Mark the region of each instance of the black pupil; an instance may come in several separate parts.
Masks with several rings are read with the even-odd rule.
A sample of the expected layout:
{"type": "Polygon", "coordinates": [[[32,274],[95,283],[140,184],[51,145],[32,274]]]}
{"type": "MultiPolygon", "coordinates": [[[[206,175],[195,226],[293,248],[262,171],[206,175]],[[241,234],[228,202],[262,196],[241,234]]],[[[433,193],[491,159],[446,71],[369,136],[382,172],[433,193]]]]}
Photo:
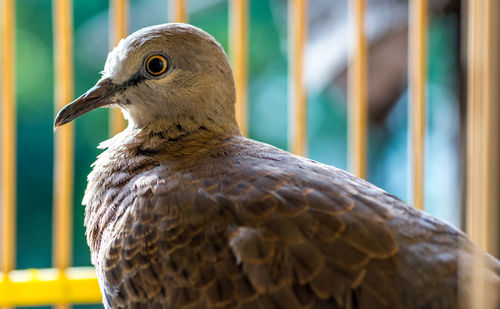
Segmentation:
{"type": "Polygon", "coordinates": [[[162,71],[164,67],[164,63],[161,59],[157,58],[153,58],[155,59],[150,60],[148,64],[148,68],[151,73],[158,73],[162,71]]]}

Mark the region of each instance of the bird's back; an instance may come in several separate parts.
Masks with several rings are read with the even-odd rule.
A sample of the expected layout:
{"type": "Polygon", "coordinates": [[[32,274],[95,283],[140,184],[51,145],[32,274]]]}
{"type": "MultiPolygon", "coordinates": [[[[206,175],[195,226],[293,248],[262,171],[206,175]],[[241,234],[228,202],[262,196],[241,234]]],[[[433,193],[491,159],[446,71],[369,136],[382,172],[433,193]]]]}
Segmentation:
{"type": "MultiPolygon", "coordinates": [[[[89,242],[107,307],[118,308],[354,308],[460,308],[457,281],[459,259],[469,260],[474,247],[462,233],[448,225],[411,207],[380,189],[341,170],[289,154],[274,147],[238,136],[220,138],[201,128],[195,133],[173,141],[164,138],[160,132],[148,132],[148,139],[132,138],[129,132],[109,142],[108,147],[95,164],[86,194],[86,223],[89,242]]],[[[490,259],[489,275],[496,284],[499,273],[490,259]]]]}

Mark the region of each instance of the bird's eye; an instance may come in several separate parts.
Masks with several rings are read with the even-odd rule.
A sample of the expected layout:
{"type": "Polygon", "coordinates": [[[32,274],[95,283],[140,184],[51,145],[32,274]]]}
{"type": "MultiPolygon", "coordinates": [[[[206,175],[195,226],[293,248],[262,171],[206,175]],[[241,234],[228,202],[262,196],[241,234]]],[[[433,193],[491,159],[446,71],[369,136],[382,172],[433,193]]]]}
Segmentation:
{"type": "Polygon", "coordinates": [[[146,69],[148,73],[154,76],[158,76],[162,74],[167,70],[168,66],[167,60],[164,56],[160,55],[153,55],[148,58],[146,62],[146,69]]]}

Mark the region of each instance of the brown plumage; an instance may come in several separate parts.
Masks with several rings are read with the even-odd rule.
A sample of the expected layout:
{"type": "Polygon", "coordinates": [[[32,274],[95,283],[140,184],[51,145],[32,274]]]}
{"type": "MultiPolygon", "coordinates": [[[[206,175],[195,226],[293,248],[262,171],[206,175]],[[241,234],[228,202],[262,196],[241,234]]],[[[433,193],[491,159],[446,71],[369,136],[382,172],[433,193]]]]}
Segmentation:
{"type": "MultiPolygon", "coordinates": [[[[121,108],[129,121],[129,128],[103,144],[106,149],[98,158],[89,177],[85,198],[87,237],[103,294],[103,303],[109,308],[467,308],[459,296],[458,275],[459,258],[466,266],[472,259],[472,251],[479,251],[464,234],[445,223],[417,210],[373,185],[343,171],[240,136],[234,118],[234,87],[230,68],[223,50],[213,38],[196,27],[178,24],[167,24],[144,29],[128,37],[108,57],[103,77],[97,86],[61,111],[56,120],[57,127],[96,107],[115,105],[121,108]],[[165,57],[169,68],[158,76],[153,75],[155,67],[145,67],[153,54],[165,57]]],[[[486,259],[487,285],[498,291],[500,268],[496,260],[480,252],[486,259]]]]}

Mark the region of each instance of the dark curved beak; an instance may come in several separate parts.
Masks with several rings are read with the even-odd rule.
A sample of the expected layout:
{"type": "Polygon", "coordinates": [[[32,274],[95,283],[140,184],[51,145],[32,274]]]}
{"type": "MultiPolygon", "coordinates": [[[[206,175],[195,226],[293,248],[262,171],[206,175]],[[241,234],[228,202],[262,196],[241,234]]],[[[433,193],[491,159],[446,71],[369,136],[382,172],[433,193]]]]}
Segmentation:
{"type": "Polygon", "coordinates": [[[95,86],[90,89],[84,94],[72,102],[68,104],[60,110],[55,119],[54,125],[54,129],[67,123],[92,110],[112,104],[111,99],[116,92],[121,88],[109,79],[102,79],[95,86]]]}

